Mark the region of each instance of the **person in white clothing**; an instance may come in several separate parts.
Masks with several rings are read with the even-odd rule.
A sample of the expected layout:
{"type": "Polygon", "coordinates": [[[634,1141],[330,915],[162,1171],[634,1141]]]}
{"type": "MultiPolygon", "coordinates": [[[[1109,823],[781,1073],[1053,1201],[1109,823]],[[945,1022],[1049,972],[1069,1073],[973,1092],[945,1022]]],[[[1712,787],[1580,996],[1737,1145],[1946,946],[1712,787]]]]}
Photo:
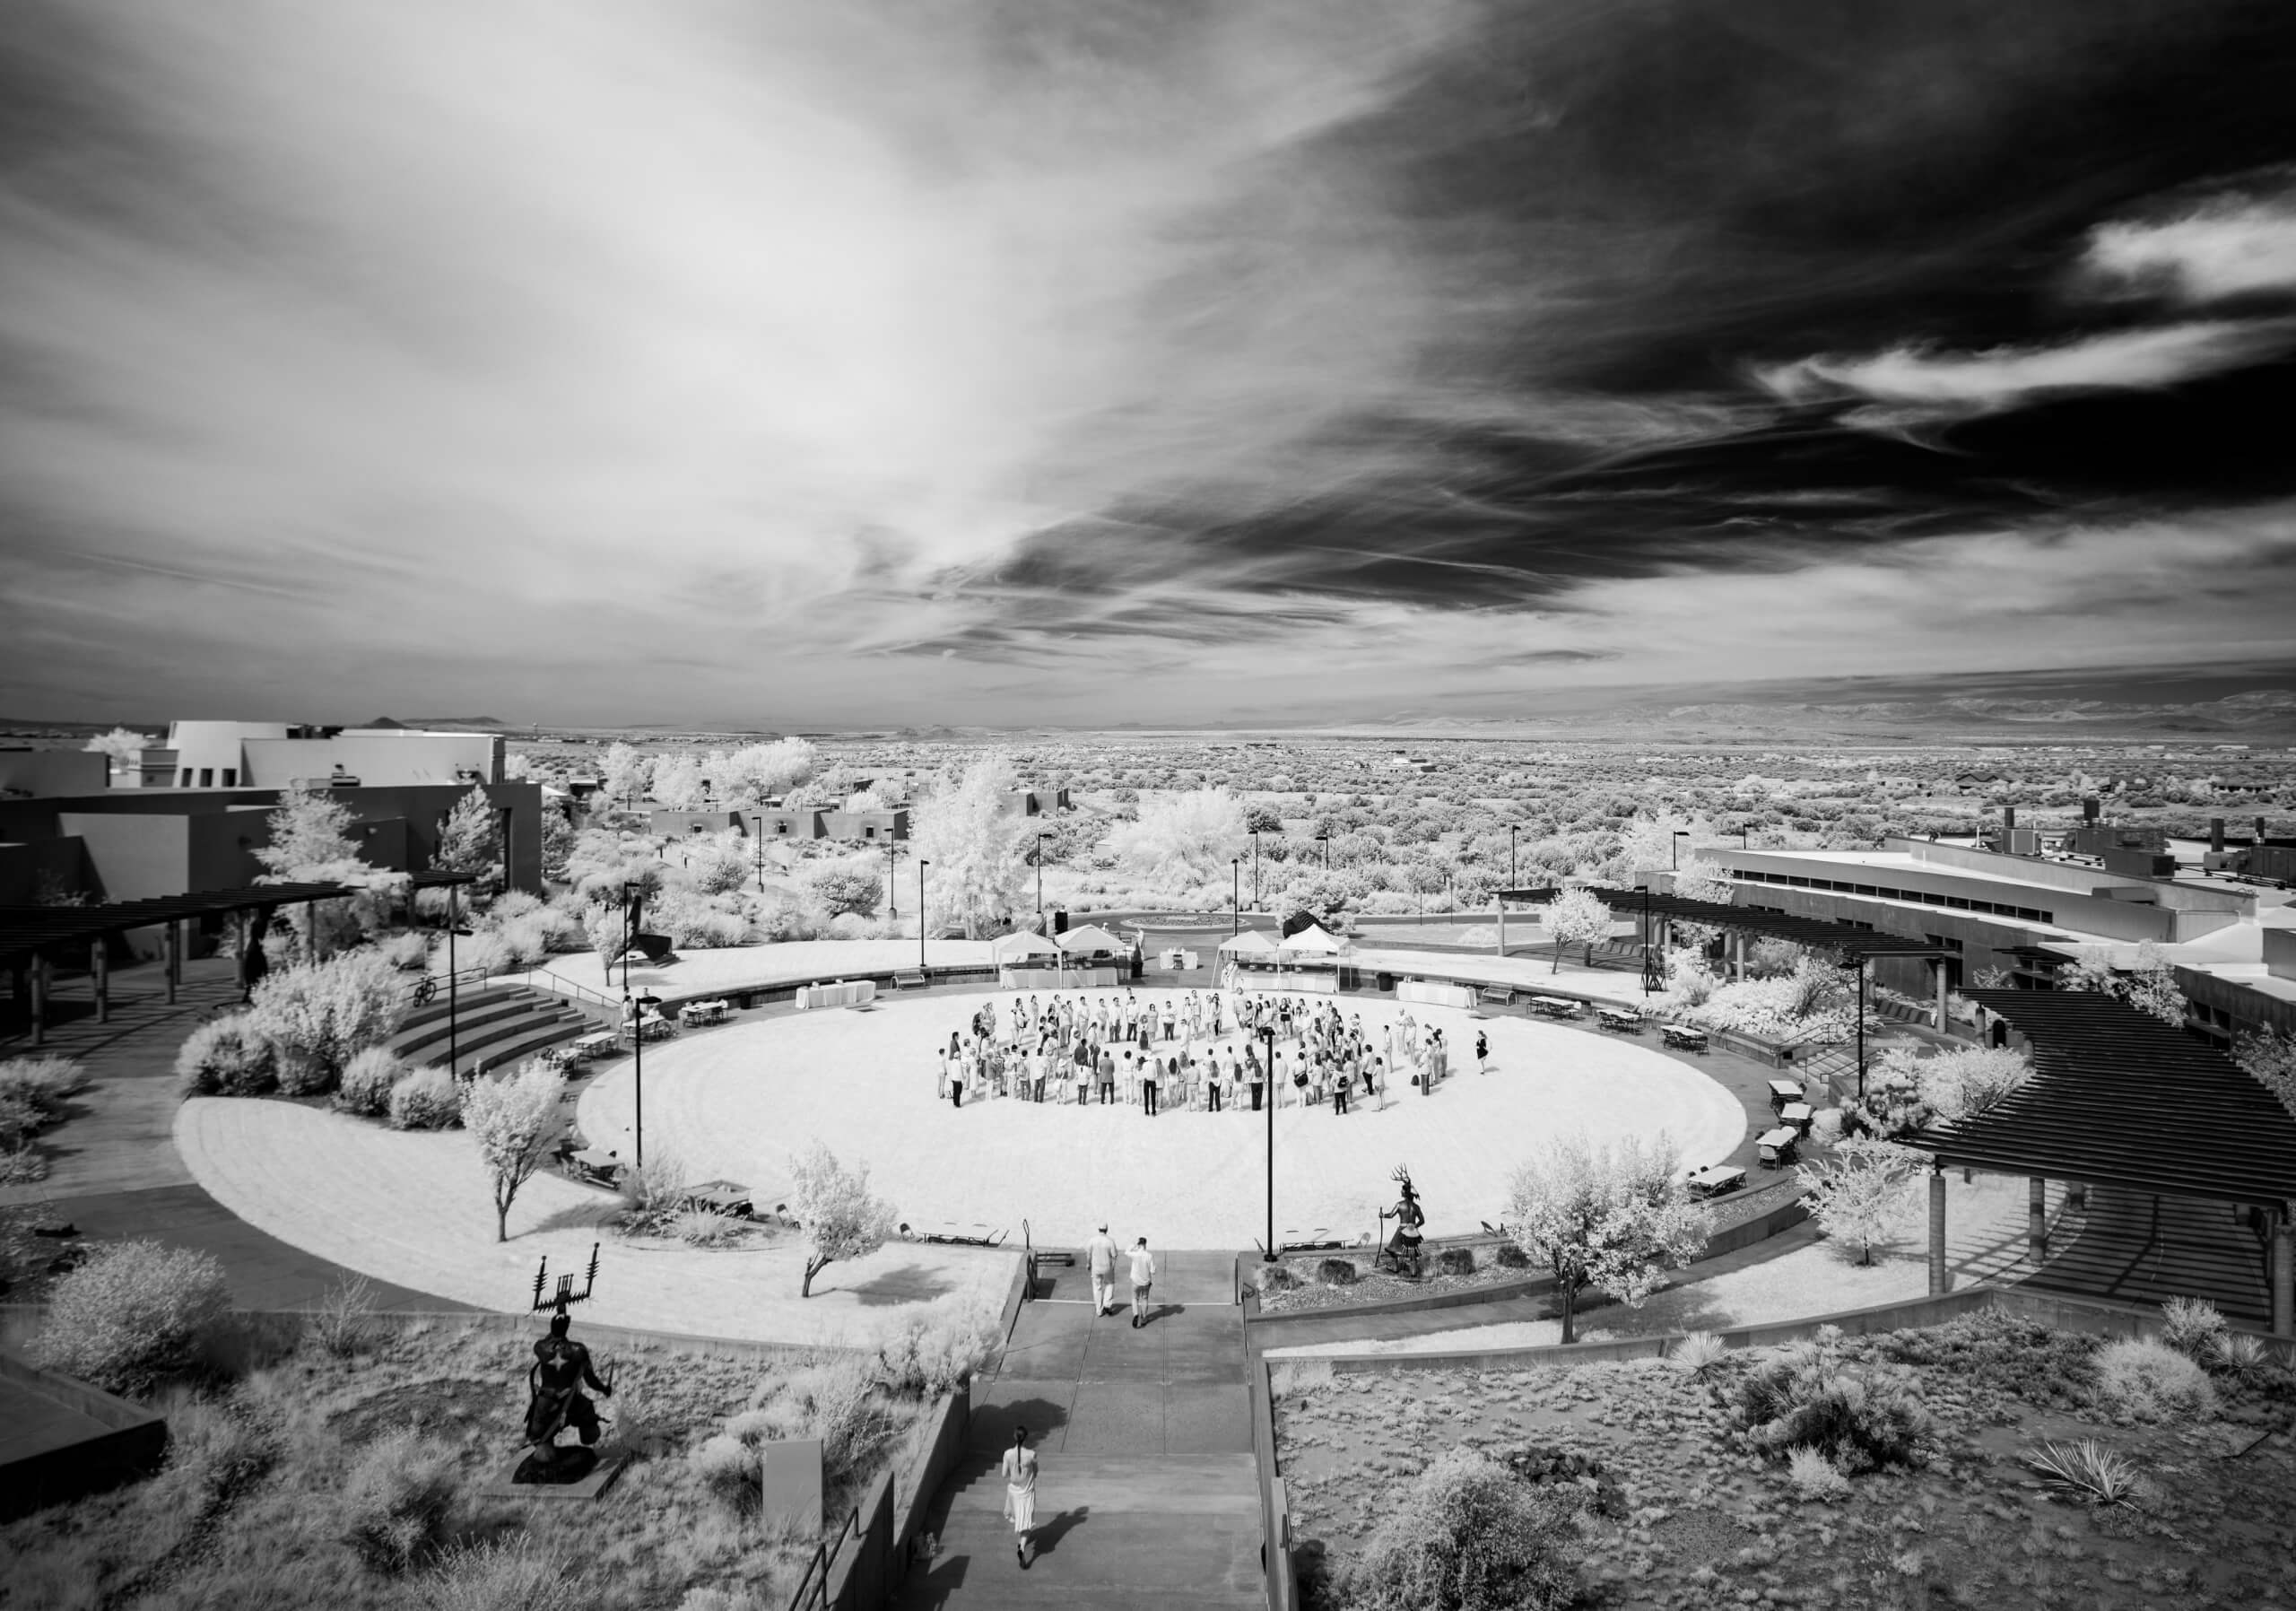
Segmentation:
{"type": "Polygon", "coordinates": [[[1016,1537],[1016,1556],[1022,1569],[1026,1570],[1031,1563],[1031,1532],[1033,1528],[1038,1459],[1036,1452],[1028,1447],[1026,1428],[1015,1427],[1013,1445],[1004,1454],[999,1465],[1006,1483],[1005,1514],[1013,1523],[1016,1537]]]}
{"type": "Polygon", "coordinates": [[[1114,1302],[1114,1265],[1117,1250],[1104,1222],[1098,1228],[1097,1233],[1088,1245],[1087,1257],[1096,1316],[1104,1316],[1112,1312],[1114,1302]]]}
{"type": "Polygon", "coordinates": [[[1150,1294],[1155,1271],[1154,1259],[1144,1237],[1138,1238],[1135,1248],[1128,1252],[1129,1273],[1133,1289],[1134,1312],[1131,1322],[1133,1328],[1145,1326],[1150,1294]]]}

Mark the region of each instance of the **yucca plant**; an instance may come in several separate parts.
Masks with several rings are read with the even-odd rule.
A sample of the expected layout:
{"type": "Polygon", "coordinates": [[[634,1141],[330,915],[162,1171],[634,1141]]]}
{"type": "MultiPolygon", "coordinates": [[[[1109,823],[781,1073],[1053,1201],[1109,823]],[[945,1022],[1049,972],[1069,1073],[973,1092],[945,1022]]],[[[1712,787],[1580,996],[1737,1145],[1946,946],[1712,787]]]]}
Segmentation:
{"type": "Polygon", "coordinates": [[[2048,1442],[2025,1456],[2026,1463],[2038,1473],[2046,1485],[2065,1493],[2085,1494],[2093,1505],[2134,1504],[2141,1490],[2141,1478],[2135,1463],[2126,1458],[2105,1448],[2093,1439],[2083,1439],[2068,1446],[2048,1442]]]}
{"type": "Polygon", "coordinates": [[[2269,1359],[2269,1350],[2262,1339],[2249,1333],[2228,1333],[2214,1337],[2210,1345],[2208,1362],[2212,1366],[2237,1378],[2245,1378],[2262,1368],[2269,1359]]]}
{"type": "Polygon", "coordinates": [[[1669,1362],[1677,1369],[1695,1380],[1709,1376],[1728,1353],[1727,1345],[1715,1334],[1704,1330],[1686,1334],[1667,1356],[1669,1362]]]}

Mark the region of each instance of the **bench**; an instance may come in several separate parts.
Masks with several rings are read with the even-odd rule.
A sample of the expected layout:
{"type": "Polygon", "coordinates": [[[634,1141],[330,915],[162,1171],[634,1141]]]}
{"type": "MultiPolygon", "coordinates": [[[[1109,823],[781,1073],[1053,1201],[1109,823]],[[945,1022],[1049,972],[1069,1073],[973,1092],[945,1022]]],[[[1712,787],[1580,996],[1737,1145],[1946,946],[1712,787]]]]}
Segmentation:
{"type": "Polygon", "coordinates": [[[926,988],[929,981],[926,971],[922,968],[896,971],[893,975],[893,983],[897,988],[926,988]]]}
{"type": "Polygon", "coordinates": [[[1515,999],[1515,991],[1506,987],[1485,985],[1479,992],[1480,998],[1483,1003],[1503,1006],[1513,1006],[1515,999]]]}

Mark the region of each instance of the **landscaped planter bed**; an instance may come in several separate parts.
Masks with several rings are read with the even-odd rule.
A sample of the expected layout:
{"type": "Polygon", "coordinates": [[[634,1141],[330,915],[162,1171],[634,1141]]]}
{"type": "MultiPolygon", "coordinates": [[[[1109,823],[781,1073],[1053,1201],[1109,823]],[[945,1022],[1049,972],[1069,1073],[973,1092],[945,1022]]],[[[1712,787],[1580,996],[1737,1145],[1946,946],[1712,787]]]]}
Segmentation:
{"type": "Polygon", "coordinates": [[[1851,1476],[1846,1495],[1831,1502],[1797,1496],[1786,1467],[1761,1453],[1726,1407],[1763,1350],[1731,1355],[1702,1379],[1658,1359],[1490,1370],[1339,1373],[1313,1363],[1274,1370],[1276,1436],[1306,1607],[1339,1607],[1337,1580],[1412,1480],[1435,1456],[1463,1444],[1543,1474],[1588,1496],[1579,1520],[1585,1604],[1625,1607],[1776,1606],[2181,1607],[2296,1606],[2296,1446],[2286,1429],[2296,1398],[2288,1370],[2268,1366],[2246,1386],[2219,1375],[2220,1415],[2139,1423],[2102,1412],[2090,1398],[2082,1372],[2099,1340],[1993,1314],[1930,1328],[1831,1341],[1833,1361],[1854,1371],[1897,1369],[1933,1422],[1910,1469],[1889,1467],[1851,1476]],[[2132,1459],[2145,1482],[2137,1503],[2097,1506],[2047,1491],[2023,1458],[2042,1444],[2085,1438],[2132,1459]]]}

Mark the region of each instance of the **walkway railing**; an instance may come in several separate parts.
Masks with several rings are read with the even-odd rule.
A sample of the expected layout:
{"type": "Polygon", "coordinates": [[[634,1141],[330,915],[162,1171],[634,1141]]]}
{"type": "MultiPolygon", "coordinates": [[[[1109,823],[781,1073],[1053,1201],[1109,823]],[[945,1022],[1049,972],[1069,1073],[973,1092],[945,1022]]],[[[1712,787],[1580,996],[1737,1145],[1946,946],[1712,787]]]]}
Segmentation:
{"type": "Polygon", "coordinates": [[[825,1611],[829,1604],[829,1587],[831,1572],[848,1540],[858,1540],[862,1531],[860,1507],[857,1504],[831,1539],[815,1544],[804,1572],[788,1604],[788,1611],[825,1611]]]}
{"type": "Polygon", "coordinates": [[[500,976],[489,973],[483,967],[457,969],[451,973],[428,974],[405,988],[402,1007],[406,1008],[428,1005],[448,995],[449,980],[456,991],[475,988],[500,976]]]}

